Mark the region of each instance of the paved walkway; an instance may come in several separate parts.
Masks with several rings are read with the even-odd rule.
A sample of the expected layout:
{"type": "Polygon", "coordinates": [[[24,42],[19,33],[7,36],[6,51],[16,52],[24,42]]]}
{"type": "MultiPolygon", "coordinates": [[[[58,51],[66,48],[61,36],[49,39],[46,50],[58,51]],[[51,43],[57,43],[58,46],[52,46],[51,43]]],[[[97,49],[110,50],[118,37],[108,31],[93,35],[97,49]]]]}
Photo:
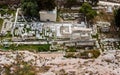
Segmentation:
{"type": "MultiPolygon", "coordinates": [[[[48,44],[48,42],[42,42],[38,41],[35,41],[31,42],[3,42],[0,44],[29,44],[27,45],[32,44],[48,44]]],[[[52,42],[49,42],[49,44],[52,44],[52,42]]]]}
{"type": "Polygon", "coordinates": [[[15,16],[15,20],[12,31],[12,35],[14,38],[14,33],[13,35],[14,30],[18,17],[18,15],[20,8],[18,8],[15,16]]]}

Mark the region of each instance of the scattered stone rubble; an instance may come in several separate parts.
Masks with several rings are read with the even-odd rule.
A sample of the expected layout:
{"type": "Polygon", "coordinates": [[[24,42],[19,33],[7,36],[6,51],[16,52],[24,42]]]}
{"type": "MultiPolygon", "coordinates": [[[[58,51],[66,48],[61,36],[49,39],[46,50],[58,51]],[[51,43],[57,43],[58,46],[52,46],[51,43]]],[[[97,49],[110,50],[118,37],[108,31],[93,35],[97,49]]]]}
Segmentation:
{"type": "MultiPolygon", "coordinates": [[[[118,51],[113,50],[112,51],[108,51],[103,53],[96,59],[88,59],[72,58],[63,58],[64,54],[60,53],[62,54],[48,53],[35,53],[27,51],[18,51],[10,52],[12,51],[8,52],[0,52],[0,70],[1,75],[5,75],[1,73],[5,72],[2,70],[1,69],[2,67],[4,70],[4,66],[7,65],[12,65],[16,64],[18,60],[21,60],[28,63],[29,65],[29,62],[32,66],[36,66],[36,69],[38,73],[36,74],[39,75],[57,75],[55,74],[60,75],[120,75],[120,51],[116,50],[118,51]],[[39,71],[41,67],[43,67],[44,66],[49,66],[49,69],[45,72],[43,72],[39,71]]],[[[11,66],[10,70],[16,70],[14,69],[16,68],[11,66]]],[[[21,64],[20,67],[23,67],[21,64]]]]}

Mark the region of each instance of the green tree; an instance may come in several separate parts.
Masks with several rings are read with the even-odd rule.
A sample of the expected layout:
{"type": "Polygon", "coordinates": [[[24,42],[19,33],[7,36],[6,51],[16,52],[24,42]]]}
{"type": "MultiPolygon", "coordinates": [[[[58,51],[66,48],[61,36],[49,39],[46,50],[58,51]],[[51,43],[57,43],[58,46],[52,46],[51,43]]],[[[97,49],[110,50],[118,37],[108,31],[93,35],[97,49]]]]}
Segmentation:
{"type": "Polygon", "coordinates": [[[38,16],[40,10],[53,10],[54,9],[56,5],[55,4],[55,0],[21,0],[21,7],[24,13],[24,15],[34,17],[34,16],[38,16]]]}
{"type": "Polygon", "coordinates": [[[88,3],[84,3],[81,7],[79,11],[81,13],[83,13],[86,18],[87,22],[93,21],[91,20],[94,19],[94,18],[97,14],[97,12],[91,8],[93,7],[88,3]]]}
{"type": "Polygon", "coordinates": [[[24,12],[24,15],[29,16],[33,16],[31,17],[36,16],[38,15],[38,6],[36,0],[22,0],[21,3],[22,4],[21,7],[24,12]]]}
{"type": "Polygon", "coordinates": [[[115,25],[118,27],[120,27],[120,8],[116,10],[115,9],[114,13],[115,25]]]}
{"type": "Polygon", "coordinates": [[[56,6],[55,1],[56,0],[37,0],[37,5],[38,3],[39,10],[51,10],[55,9],[56,6]]]}

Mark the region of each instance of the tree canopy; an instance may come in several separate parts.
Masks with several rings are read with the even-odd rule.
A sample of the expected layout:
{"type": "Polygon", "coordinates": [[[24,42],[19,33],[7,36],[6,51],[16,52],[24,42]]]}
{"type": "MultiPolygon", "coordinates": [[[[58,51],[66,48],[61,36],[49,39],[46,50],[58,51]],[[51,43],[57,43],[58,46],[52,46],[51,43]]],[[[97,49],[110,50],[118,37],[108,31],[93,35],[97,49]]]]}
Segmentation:
{"type": "Polygon", "coordinates": [[[22,3],[21,7],[24,13],[24,15],[29,16],[27,15],[32,16],[37,16],[38,12],[38,6],[36,1],[34,0],[22,0],[21,3],[22,3]]]}
{"type": "Polygon", "coordinates": [[[87,21],[89,21],[93,19],[97,14],[97,12],[91,8],[93,7],[88,3],[84,3],[81,7],[79,11],[80,12],[84,14],[84,16],[86,16],[87,21]]]}
{"type": "Polygon", "coordinates": [[[37,0],[38,6],[39,6],[39,10],[53,10],[55,8],[56,4],[55,5],[55,0],[37,0]]]}
{"type": "Polygon", "coordinates": [[[29,16],[37,16],[38,15],[40,10],[53,10],[54,9],[56,5],[55,4],[55,0],[21,0],[21,7],[24,13],[24,15],[29,16]]]}
{"type": "Polygon", "coordinates": [[[66,0],[65,7],[70,8],[77,3],[77,0],[66,0]]]}
{"type": "Polygon", "coordinates": [[[115,25],[118,27],[120,27],[120,8],[116,10],[115,9],[114,15],[115,21],[115,25]]]}

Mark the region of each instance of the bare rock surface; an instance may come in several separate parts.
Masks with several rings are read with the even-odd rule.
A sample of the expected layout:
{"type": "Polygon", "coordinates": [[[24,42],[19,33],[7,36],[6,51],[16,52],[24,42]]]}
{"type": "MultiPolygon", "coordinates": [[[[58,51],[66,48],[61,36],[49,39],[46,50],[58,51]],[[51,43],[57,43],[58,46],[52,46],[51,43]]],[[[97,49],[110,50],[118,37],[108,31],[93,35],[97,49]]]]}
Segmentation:
{"type": "Polygon", "coordinates": [[[15,63],[16,64],[20,63],[20,68],[22,68],[25,66],[19,62],[21,62],[21,61],[31,65],[32,67],[33,65],[36,69],[36,75],[64,75],[62,74],[71,75],[120,75],[120,51],[118,51],[112,50],[114,51],[109,51],[105,52],[98,57],[99,58],[93,59],[88,59],[72,58],[66,58],[62,57],[65,55],[62,53],[35,53],[27,51],[22,51],[6,52],[0,52],[0,71],[1,75],[4,75],[4,68],[7,66],[5,65],[10,66],[10,73],[14,73],[16,69],[15,63]]]}

